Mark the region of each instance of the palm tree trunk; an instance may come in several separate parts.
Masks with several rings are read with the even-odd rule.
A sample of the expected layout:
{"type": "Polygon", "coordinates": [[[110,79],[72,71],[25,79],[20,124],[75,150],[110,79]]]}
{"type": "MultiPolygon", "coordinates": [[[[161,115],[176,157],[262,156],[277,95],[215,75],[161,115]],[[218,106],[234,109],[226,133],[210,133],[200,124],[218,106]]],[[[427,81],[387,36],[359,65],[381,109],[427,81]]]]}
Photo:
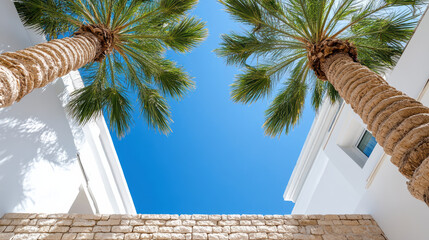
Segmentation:
{"type": "Polygon", "coordinates": [[[0,107],[6,107],[19,100],[24,96],[30,93],[33,89],[42,87],[56,79],[67,74],[72,70],[76,70],[93,61],[100,47],[99,41],[93,34],[84,34],[69,38],[57,39],[15,52],[8,52],[0,55],[0,107]]]}
{"type": "Polygon", "coordinates": [[[399,171],[410,180],[408,184],[410,192],[417,198],[424,201],[429,205],[429,109],[417,101],[392,87],[381,77],[367,68],[356,62],[347,54],[339,53],[330,56],[320,67],[328,79],[343,98],[362,119],[378,142],[384,149],[386,153],[392,156],[391,160],[393,164],[399,167],[399,171]]]}

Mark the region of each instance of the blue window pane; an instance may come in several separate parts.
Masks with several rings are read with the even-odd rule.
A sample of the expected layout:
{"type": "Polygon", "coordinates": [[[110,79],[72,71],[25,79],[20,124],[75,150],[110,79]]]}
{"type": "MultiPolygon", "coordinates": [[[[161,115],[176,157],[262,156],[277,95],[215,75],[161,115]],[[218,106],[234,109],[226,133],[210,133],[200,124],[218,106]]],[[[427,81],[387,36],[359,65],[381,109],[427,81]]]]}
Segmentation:
{"type": "Polygon", "coordinates": [[[370,156],[374,149],[377,143],[375,138],[374,138],[370,132],[366,131],[360,141],[357,147],[358,149],[368,157],[370,156]]]}

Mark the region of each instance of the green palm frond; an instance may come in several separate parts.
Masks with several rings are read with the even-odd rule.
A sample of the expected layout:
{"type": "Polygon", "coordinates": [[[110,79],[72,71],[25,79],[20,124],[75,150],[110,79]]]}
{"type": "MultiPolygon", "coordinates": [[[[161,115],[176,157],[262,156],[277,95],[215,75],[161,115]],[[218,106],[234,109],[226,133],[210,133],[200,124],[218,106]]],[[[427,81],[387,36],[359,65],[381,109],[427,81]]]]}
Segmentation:
{"type": "Polygon", "coordinates": [[[276,83],[281,81],[285,87],[278,92],[266,113],[265,131],[268,135],[275,136],[283,132],[288,133],[298,121],[301,115],[306,92],[311,92],[311,105],[317,110],[326,96],[333,102],[341,98],[331,83],[318,80],[305,62],[310,47],[330,38],[337,38],[350,41],[357,47],[359,61],[364,65],[377,72],[382,72],[396,64],[405,44],[411,36],[415,27],[423,5],[427,2],[423,0],[377,0],[371,1],[349,0],[219,0],[225,7],[226,11],[237,21],[245,24],[245,30],[239,33],[235,32],[223,35],[221,44],[216,53],[225,59],[227,64],[243,67],[243,72],[237,76],[232,86],[231,96],[235,102],[251,103],[267,96],[276,91],[276,83]]]}
{"type": "Polygon", "coordinates": [[[285,86],[276,97],[275,97],[270,106],[266,111],[266,120],[264,124],[265,132],[268,135],[273,136],[280,135],[284,130],[287,134],[299,121],[299,119],[302,114],[307,90],[307,86],[305,80],[307,77],[310,70],[306,65],[304,61],[301,61],[293,71],[290,78],[285,82],[285,86]]]}
{"type": "Polygon", "coordinates": [[[89,63],[81,73],[85,83],[85,87],[74,92],[67,107],[70,113],[78,123],[83,124],[96,117],[104,110],[109,120],[110,127],[120,136],[126,135],[133,123],[132,114],[134,108],[129,96],[137,96],[138,105],[143,116],[149,125],[166,134],[170,131],[171,115],[166,97],[181,99],[188,91],[193,89],[195,84],[183,68],[165,57],[165,52],[169,49],[182,53],[187,52],[194,48],[207,37],[207,30],[204,22],[192,16],[188,16],[188,12],[196,6],[199,0],[36,0],[16,0],[15,5],[25,25],[35,29],[49,38],[56,38],[60,36],[70,36],[84,24],[102,25],[108,28],[115,34],[116,39],[113,52],[100,62],[89,63]]]}

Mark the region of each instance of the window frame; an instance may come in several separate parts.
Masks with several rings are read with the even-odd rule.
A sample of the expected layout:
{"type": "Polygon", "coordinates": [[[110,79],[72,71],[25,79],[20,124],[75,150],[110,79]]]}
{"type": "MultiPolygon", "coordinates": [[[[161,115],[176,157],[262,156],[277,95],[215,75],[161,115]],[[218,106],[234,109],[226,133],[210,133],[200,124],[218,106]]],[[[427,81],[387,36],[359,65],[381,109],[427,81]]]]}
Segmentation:
{"type": "MultiPolygon", "coordinates": [[[[370,157],[374,150],[377,144],[378,144],[376,140],[376,144],[369,155],[368,157],[359,147],[358,147],[361,142],[363,139],[363,138],[367,132],[375,139],[375,138],[372,134],[371,132],[366,129],[364,129],[362,133],[360,135],[358,139],[355,143],[355,146],[354,146],[362,156],[366,158],[367,161],[368,158],[370,157]]],[[[365,160],[365,165],[366,163],[367,162],[365,160]]]]}

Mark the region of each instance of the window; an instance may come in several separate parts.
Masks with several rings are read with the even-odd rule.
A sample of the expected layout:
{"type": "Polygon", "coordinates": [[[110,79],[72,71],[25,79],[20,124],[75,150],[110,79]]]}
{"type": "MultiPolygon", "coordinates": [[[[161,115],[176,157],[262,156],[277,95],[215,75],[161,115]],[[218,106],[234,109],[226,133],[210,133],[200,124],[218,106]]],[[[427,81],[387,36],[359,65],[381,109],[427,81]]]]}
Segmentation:
{"type": "Polygon", "coordinates": [[[369,157],[373,151],[377,143],[375,138],[373,137],[371,133],[366,130],[362,136],[359,140],[356,147],[366,156],[369,157]]]}

